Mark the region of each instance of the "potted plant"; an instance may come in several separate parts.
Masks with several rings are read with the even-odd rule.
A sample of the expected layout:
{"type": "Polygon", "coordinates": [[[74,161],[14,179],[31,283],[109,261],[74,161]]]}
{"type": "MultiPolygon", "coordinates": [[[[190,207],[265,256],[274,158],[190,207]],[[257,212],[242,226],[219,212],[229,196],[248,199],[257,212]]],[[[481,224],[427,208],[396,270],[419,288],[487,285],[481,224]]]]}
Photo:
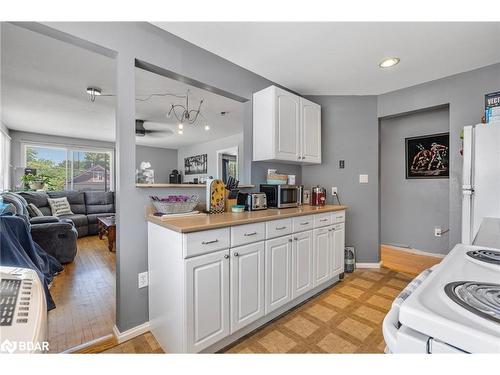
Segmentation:
{"type": "Polygon", "coordinates": [[[42,175],[34,175],[30,173],[23,176],[22,176],[21,180],[24,184],[25,186],[29,186],[30,189],[35,190],[39,190],[44,189],[46,185],[50,184],[50,178],[46,176],[42,175]]]}

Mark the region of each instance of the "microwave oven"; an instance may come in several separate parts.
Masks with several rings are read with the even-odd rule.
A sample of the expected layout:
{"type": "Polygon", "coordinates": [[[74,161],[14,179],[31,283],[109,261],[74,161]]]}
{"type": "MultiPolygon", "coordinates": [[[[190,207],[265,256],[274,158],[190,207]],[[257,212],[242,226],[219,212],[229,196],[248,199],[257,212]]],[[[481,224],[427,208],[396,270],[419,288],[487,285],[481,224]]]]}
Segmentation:
{"type": "Polygon", "coordinates": [[[266,193],[267,203],[267,207],[282,208],[297,207],[301,204],[301,200],[300,187],[296,185],[284,185],[264,184],[260,184],[260,192],[266,193]]]}

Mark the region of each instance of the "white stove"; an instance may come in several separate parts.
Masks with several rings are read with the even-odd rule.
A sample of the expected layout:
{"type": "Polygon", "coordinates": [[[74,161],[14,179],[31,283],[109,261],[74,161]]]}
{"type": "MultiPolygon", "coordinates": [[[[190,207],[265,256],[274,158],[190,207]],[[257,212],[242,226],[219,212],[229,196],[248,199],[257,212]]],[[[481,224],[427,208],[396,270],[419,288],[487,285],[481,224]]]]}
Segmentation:
{"type": "Polygon", "coordinates": [[[394,353],[440,353],[444,352],[469,353],[500,353],[500,250],[491,248],[459,244],[449,253],[438,266],[418,277],[411,287],[403,291],[401,297],[395,300],[391,309],[384,321],[383,329],[388,351],[394,353]]]}

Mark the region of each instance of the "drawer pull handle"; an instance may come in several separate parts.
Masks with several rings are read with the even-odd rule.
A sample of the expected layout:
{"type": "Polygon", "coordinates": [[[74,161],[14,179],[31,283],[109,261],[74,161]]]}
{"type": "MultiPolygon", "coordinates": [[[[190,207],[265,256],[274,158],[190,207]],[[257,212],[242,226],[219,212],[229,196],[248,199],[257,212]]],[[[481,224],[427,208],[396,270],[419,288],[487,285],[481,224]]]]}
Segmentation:
{"type": "Polygon", "coordinates": [[[328,221],[328,218],[323,218],[325,219],[321,219],[320,222],[324,222],[328,221]]]}
{"type": "Polygon", "coordinates": [[[245,233],[244,236],[252,236],[257,234],[257,232],[253,232],[249,233],[245,233]]]}
{"type": "Polygon", "coordinates": [[[300,225],[307,225],[310,223],[307,221],[305,222],[300,223],[300,225]]]}
{"type": "Polygon", "coordinates": [[[238,258],[239,254],[238,252],[234,252],[234,254],[233,254],[236,258],[237,256],[238,258]]]}
{"type": "Polygon", "coordinates": [[[283,230],[287,228],[288,227],[284,226],[282,227],[277,227],[274,229],[279,230],[283,230]]]}
{"type": "Polygon", "coordinates": [[[218,239],[214,239],[216,240],[207,241],[203,241],[202,244],[205,245],[211,244],[213,243],[217,243],[218,241],[218,239]]]}

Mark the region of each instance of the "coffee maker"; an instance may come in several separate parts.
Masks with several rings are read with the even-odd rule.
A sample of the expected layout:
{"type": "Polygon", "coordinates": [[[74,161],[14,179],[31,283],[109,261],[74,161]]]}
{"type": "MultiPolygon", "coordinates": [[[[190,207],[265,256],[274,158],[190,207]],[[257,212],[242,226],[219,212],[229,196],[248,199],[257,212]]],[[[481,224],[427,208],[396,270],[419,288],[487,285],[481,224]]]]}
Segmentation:
{"type": "Polygon", "coordinates": [[[169,183],[172,184],[181,184],[182,179],[182,175],[180,174],[179,174],[178,170],[175,170],[175,168],[169,176],[169,183]]]}
{"type": "Polygon", "coordinates": [[[318,186],[312,188],[311,195],[311,203],[309,203],[313,206],[324,206],[326,203],[326,189],[318,185],[318,186]]]}

